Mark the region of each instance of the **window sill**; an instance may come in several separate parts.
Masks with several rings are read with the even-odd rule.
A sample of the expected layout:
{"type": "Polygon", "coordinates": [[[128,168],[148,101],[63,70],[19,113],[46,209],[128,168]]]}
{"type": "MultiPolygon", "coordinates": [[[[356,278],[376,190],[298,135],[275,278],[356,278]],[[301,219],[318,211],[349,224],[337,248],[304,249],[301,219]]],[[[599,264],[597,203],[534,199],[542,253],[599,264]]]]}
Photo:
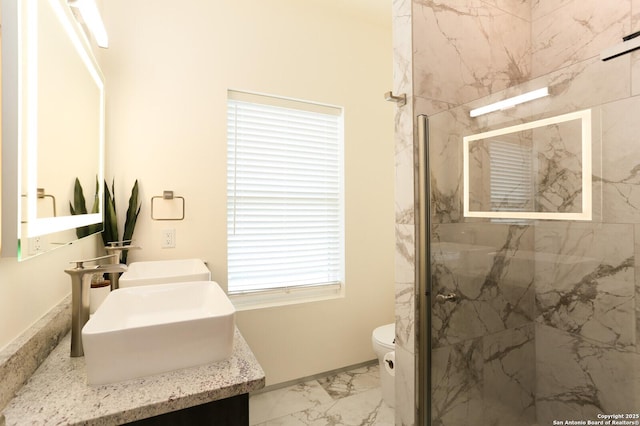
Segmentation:
{"type": "Polygon", "coordinates": [[[242,311],[259,309],[314,302],[342,298],[344,297],[344,284],[335,284],[326,286],[299,288],[281,289],[270,291],[253,292],[249,293],[229,295],[229,298],[237,311],[242,311]]]}

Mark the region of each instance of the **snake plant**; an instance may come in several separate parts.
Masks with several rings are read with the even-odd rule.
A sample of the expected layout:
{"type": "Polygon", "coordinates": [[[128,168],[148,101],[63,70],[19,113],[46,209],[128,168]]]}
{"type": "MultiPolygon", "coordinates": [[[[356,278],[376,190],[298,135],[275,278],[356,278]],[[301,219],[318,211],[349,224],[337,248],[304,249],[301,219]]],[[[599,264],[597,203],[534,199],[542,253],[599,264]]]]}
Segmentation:
{"type": "MultiPolygon", "coordinates": [[[[105,246],[112,242],[123,241],[127,241],[132,239],[137,219],[141,209],[141,205],[139,201],[139,187],[137,179],[132,188],[124,226],[124,232],[121,240],[118,236],[117,214],[115,196],[114,181],[112,181],[111,190],[105,180],[104,185],[104,208],[103,225],[99,223],[77,228],[76,233],[79,239],[100,231],[102,227],[102,238],[105,246]]],[[[81,184],[76,177],[74,188],[74,198],[73,205],[70,201],[70,210],[72,215],[87,213],[86,202],[81,184]]],[[[91,212],[96,214],[99,208],[98,201],[98,182],[96,178],[96,193],[91,212]]],[[[123,250],[120,261],[126,264],[128,250],[123,250]]]]}
{"type": "MultiPolygon", "coordinates": [[[[78,178],[76,178],[74,185],[74,197],[73,204],[69,202],[70,211],[72,215],[87,214],[86,201],[84,196],[82,187],[78,178]]],[[[78,238],[82,238],[100,231],[102,227],[101,223],[98,223],[76,228],[76,234],[78,238]]],[[[98,195],[99,185],[97,178],[96,179],[96,185],[93,205],[92,206],[91,213],[98,213],[99,203],[98,195]]]]}
{"type": "MultiPolygon", "coordinates": [[[[139,187],[137,179],[132,188],[124,226],[124,232],[121,240],[118,236],[117,211],[116,207],[114,181],[112,183],[110,191],[105,180],[104,203],[105,208],[104,223],[104,228],[102,234],[104,244],[107,245],[111,242],[124,241],[128,241],[132,240],[133,235],[138,216],[142,207],[139,201],[139,187]]],[[[128,250],[123,250],[121,256],[121,262],[126,264],[128,252],[128,250]]]]}

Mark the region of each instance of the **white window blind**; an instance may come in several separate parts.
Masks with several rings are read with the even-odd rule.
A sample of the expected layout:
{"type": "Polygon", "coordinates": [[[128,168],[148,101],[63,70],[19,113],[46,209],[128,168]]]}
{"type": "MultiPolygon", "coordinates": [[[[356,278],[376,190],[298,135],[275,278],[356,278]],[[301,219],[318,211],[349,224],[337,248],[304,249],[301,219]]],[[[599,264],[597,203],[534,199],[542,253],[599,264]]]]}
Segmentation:
{"type": "Polygon", "coordinates": [[[343,130],[341,108],[327,106],[260,95],[229,91],[227,114],[227,219],[228,251],[228,290],[231,295],[261,291],[340,284],[343,276],[342,150],[343,130]]]}
{"type": "Polygon", "coordinates": [[[490,140],[490,181],[491,207],[492,211],[531,211],[533,207],[533,191],[532,152],[530,148],[513,143],[496,140],[490,140]]]}

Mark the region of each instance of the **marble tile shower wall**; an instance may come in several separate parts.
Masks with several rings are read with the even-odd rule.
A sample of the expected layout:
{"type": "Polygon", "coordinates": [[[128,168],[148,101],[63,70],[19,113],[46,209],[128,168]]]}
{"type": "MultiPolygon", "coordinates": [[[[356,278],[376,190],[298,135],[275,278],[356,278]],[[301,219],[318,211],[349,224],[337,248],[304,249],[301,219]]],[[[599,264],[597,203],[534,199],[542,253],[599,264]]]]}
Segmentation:
{"type": "Polygon", "coordinates": [[[487,425],[548,425],[555,419],[591,419],[598,413],[634,412],[640,407],[640,141],[640,95],[640,52],[603,62],[597,57],[602,49],[618,42],[622,36],[640,29],[640,0],[469,0],[394,0],[395,90],[410,94],[408,107],[398,109],[396,128],[396,220],[397,234],[396,313],[399,352],[397,396],[402,398],[396,411],[397,424],[414,424],[414,364],[415,345],[413,175],[413,115],[428,114],[430,123],[433,292],[458,292],[460,303],[437,305],[432,315],[433,379],[432,417],[436,426],[467,425],[470,418],[487,425]],[[594,120],[593,163],[594,217],[592,222],[559,222],[539,221],[516,225],[462,218],[462,136],[586,108],[591,108],[594,120]],[[468,110],[549,84],[553,95],[534,103],[470,120],[468,110]]]}
{"type": "Polygon", "coordinates": [[[396,109],[395,126],[395,210],[396,244],[395,274],[396,294],[395,300],[396,330],[395,353],[396,361],[395,392],[395,424],[400,425],[415,425],[415,359],[415,248],[413,173],[414,150],[413,137],[413,94],[412,45],[411,39],[412,27],[412,0],[393,0],[393,36],[394,54],[393,92],[407,94],[407,105],[396,109]]]}
{"type": "Polygon", "coordinates": [[[435,304],[432,313],[432,417],[437,425],[463,425],[468,423],[469,418],[478,419],[478,424],[497,425],[534,425],[536,418],[535,316],[535,262],[532,256],[535,242],[534,227],[475,222],[437,223],[432,230],[432,292],[437,293],[456,293],[459,298],[457,303],[435,304]]]}
{"type": "Polygon", "coordinates": [[[415,0],[413,12],[413,36],[414,94],[421,101],[419,113],[432,114],[485,96],[526,81],[531,75],[531,50],[530,13],[527,1],[518,0],[514,1],[495,0],[491,1],[473,0],[462,2],[451,0],[415,0]]]}

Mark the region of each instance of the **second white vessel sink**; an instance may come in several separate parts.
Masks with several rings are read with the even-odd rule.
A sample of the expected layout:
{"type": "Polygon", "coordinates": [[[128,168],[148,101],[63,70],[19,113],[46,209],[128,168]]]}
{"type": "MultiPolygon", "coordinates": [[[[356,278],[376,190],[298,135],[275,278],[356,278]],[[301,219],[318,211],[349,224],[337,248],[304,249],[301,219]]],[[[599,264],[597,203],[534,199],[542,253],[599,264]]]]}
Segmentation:
{"type": "Polygon", "coordinates": [[[218,284],[211,281],[195,281],[116,289],[111,292],[81,331],[86,363],[88,384],[104,384],[161,373],[223,360],[232,355],[235,326],[235,309],[218,284]]]}
{"type": "Polygon", "coordinates": [[[119,277],[119,287],[121,288],[166,283],[170,283],[196,281],[209,281],[211,278],[211,274],[205,263],[199,259],[177,259],[173,260],[145,261],[131,263],[128,267],[128,270],[119,277]]]}

